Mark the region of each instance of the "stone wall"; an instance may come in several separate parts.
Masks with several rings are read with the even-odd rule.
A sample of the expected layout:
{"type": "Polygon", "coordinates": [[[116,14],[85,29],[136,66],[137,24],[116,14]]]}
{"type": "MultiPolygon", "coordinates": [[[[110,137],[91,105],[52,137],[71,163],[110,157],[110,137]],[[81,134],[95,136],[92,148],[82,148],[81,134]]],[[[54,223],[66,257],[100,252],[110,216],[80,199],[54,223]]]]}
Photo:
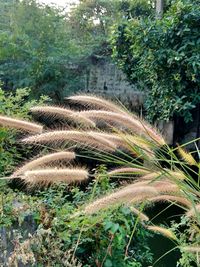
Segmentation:
{"type": "Polygon", "coordinates": [[[108,96],[110,98],[118,100],[128,107],[133,110],[142,108],[144,100],[144,93],[138,91],[136,87],[128,82],[125,75],[115,64],[108,60],[102,60],[93,59],[92,62],[91,67],[87,75],[85,85],[85,91],[92,94],[108,96]]]}
{"type": "MultiPolygon", "coordinates": [[[[128,82],[124,73],[113,63],[110,60],[94,59],[92,61],[91,67],[86,76],[85,81],[85,92],[97,95],[107,96],[106,97],[120,102],[124,105],[131,111],[135,111],[139,114],[142,114],[143,109],[143,105],[145,98],[145,93],[138,90],[136,86],[132,85],[128,82]]],[[[158,127],[164,136],[169,145],[173,143],[174,124],[170,121],[169,123],[165,123],[161,122],[158,123],[158,127]]]]}

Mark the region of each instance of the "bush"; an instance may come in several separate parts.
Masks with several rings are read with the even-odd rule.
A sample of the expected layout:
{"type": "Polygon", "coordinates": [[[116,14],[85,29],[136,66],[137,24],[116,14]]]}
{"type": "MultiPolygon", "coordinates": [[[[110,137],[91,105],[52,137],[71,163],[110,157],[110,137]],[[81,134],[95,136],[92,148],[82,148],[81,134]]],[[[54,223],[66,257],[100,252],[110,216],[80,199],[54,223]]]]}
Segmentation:
{"type": "MultiPolygon", "coordinates": [[[[41,104],[48,100],[48,98],[43,96],[38,101],[29,99],[30,89],[27,88],[23,89],[17,89],[15,93],[3,91],[0,87],[0,115],[5,115],[20,118],[30,119],[31,118],[29,114],[29,109],[37,104],[41,104]]],[[[16,139],[19,133],[14,130],[10,130],[0,127],[0,169],[1,177],[12,172],[14,167],[24,158],[26,158],[29,152],[28,150],[23,148],[18,144],[16,139]]]]}
{"type": "Polygon", "coordinates": [[[127,76],[131,83],[136,83],[139,89],[147,91],[147,98],[146,103],[147,117],[152,121],[157,119],[164,120],[168,120],[175,115],[182,116],[186,122],[193,120],[191,112],[200,102],[199,94],[200,82],[200,67],[199,60],[200,44],[199,40],[200,6],[199,0],[192,1],[190,0],[174,0],[161,20],[152,18],[131,19],[115,26],[111,43],[113,50],[113,56],[127,76]]]}
{"type": "Polygon", "coordinates": [[[0,224],[6,226],[9,234],[9,228],[17,222],[20,224],[13,240],[16,245],[9,260],[10,263],[17,262],[29,263],[29,266],[65,266],[83,266],[126,267],[130,266],[137,267],[148,266],[152,261],[152,256],[147,241],[150,234],[139,222],[137,223],[137,218],[128,207],[124,206],[114,210],[111,208],[110,210],[101,212],[94,216],[76,215],[77,211],[77,207],[90,200],[92,196],[97,197],[104,193],[108,192],[114,188],[116,184],[110,182],[107,176],[105,176],[105,168],[100,167],[98,175],[98,182],[93,182],[83,191],[76,186],[69,192],[64,183],[44,190],[36,190],[33,196],[16,191],[8,190],[5,196],[4,209],[0,224]],[[32,216],[37,225],[36,231],[28,235],[24,230],[23,226],[23,222],[27,220],[27,216],[32,216]],[[127,246],[129,240],[134,229],[134,235],[128,247],[127,246]],[[20,204],[17,208],[12,205],[14,200],[20,204]],[[79,262],[73,265],[73,261],[79,262]],[[135,223],[137,227],[135,230],[135,223]]]}
{"type": "MultiPolygon", "coordinates": [[[[191,245],[192,253],[198,252],[200,219],[199,214],[199,164],[191,153],[189,153],[180,146],[171,149],[157,130],[140,118],[131,114],[118,105],[94,96],[77,95],[69,98],[72,107],[74,102],[88,107],[88,110],[78,111],[71,109],[52,106],[34,107],[32,111],[40,114],[47,118],[56,119],[58,124],[59,119],[68,121],[68,130],[58,130],[59,127],[56,123],[56,129],[43,132],[23,139],[24,145],[37,143],[53,145],[52,150],[69,149],[75,149],[76,161],[57,164],[56,160],[52,162],[43,161],[44,157],[38,157],[36,165],[34,159],[29,164],[25,164],[21,170],[19,177],[28,185],[33,186],[37,185],[41,186],[63,182],[69,184],[88,179],[89,181],[94,180],[92,189],[86,187],[86,194],[69,186],[71,193],[65,194],[60,191],[58,212],[55,203],[50,202],[48,194],[52,194],[51,187],[47,193],[47,205],[49,209],[44,206],[41,211],[42,221],[46,227],[44,244],[46,249],[41,248],[37,253],[42,253],[41,259],[53,261],[54,253],[50,254],[46,259],[45,256],[51,246],[51,234],[48,230],[50,226],[58,230],[61,239],[66,239],[65,251],[70,251],[72,246],[73,253],[85,264],[103,263],[105,252],[108,266],[119,261],[122,266],[123,260],[127,260],[126,264],[132,266],[135,260],[132,253],[136,246],[132,243],[136,237],[139,229],[140,237],[144,235],[140,230],[140,220],[146,229],[159,233],[172,240],[176,246],[172,249],[188,250],[187,244],[191,245]],[[157,225],[153,225],[154,218],[172,205],[178,205],[189,220],[185,227],[189,227],[189,231],[196,225],[193,231],[191,243],[189,237],[185,236],[186,244],[181,243],[176,235],[170,229],[157,225]],[[106,175],[106,170],[102,168],[96,174],[91,168],[91,163],[95,160],[106,163],[111,169],[106,175]],[[149,207],[158,203],[166,203],[166,207],[155,216],[150,213],[148,218],[146,214],[149,207]],[[114,186],[108,183],[110,179],[115,179],[117,187],[122,183],[125,185],[117,190],[112,190],[114,186]],[[77,168],[77,162],[84,158],[88,168],[77,168]],[[65,205],[65,197],[72,201],[71,205],[65,205]],[[76,210],[72,209],[74,204],[78,206],[76,210]],[[46,168],[41,168],[41,159],[43,164],[46,168]],[[105,240],[101,245],[101,239],[105,240]],[[111,242],[114,247],[110,248],[111,242]],[[136,218],[131,215],[136,214],[136,218]],[[106,240],[102,239],[106,235],[106,240]],[[112,249],[115,253],[111,254],[112,249]],[[68,216],[70,212],[72,216],[68,216]]],[[[62,255],[62,245],[56,240],[56,252],[62,255]]],[[[190,255],[186,260],[188,254],[183,258],[184,262],[190,262],[190,255]]],[[[46,151],[47,157],[53,155],[46,151]]],[[[195,151],[199,156],[199,150],[195,151]]],[[[85,188],[84,184],[80,187],[85,188]]],[[[198,256],[196,260],[198,264],[198,256]]]]}

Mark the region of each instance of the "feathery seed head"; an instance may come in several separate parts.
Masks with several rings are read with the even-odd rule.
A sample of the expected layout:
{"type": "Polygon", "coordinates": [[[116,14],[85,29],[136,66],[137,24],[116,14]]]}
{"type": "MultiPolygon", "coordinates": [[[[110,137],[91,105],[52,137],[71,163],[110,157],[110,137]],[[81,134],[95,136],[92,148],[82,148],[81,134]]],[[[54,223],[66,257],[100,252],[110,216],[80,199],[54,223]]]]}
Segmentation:
{"type": "Polygon", "coordinates": [[[82,115],[83,116],[96,121],[100,120],[112,125],[119,125],[126,128],[139,135],[143,135],[151,140],[160,144],[160,145],[164,145],[166,143],[165,142],[162,136],[155,131],[157,130],[154,129],[145,122],[141,122],[139,118],[131,116],[126,114],[122,114],[108,111],[96,110],[90,110],[88,111],[82,111],[78,113],[82,115]]]}
{"type": "Polygon", "coordinates": [[[192,208],[186,213],[187,217],[196,217],[198,215],[200,218],[200,204],[197,204],[196,206],[192,208]]]}
{"type": "Polygon", "coordinates": [[[0,116],[0,125],[4,127],[14,128],[20,130],[33,133],[41,133],[43,130],[43,126],[39,125],[40,124],[33,123],[23,120],[16,119],[5,116],[0,116]]]}
{"type": "Polygon", "coordinates": [[[185,247],[181,247],[182,250],[193,253],[200,253],[200,246],[189,246],[191,247],[186,246],[185,247]]]}
{"type": "Polygon", "coordinates": [[[42,143],[63,142],[73,142],[87,146],[91,148],[96,148],[100,150],[107,151],[112,151],[116,149],[116,148],[115,144],[108,140],[102,137],[98,137],[89,132],[77,131],[54,131],[50,132],[47,132],[42,134],[29,137],[22,140],[23,142],[30,143],[42,143]]]}
{"type": "Polygon", "coordinates": [[[126,113],[125,111],[116,104],[113,103],[113,102],[103,99],[103,98],[90,95],[75,95],[77,96],[72,96],[65,99],[68,99],[72,101],[77,103],[81,103],[85,105],[83,106],[94,107],[92,108],[102,109],[119,113],[126,113]]]}
{"type": "Polygon", "coordinates": [[[147,226],[147,229],[151,230],[151,231],[159,233],[166,237],[170,239],[177,240],[176,236],[174,234],[172,231],[163,227],[157,226],[147,226]]]}
{"type": "Polygon", "coordinates": [[[137,198],[139,196],[143,195],[151,197],[156,195],[158,193],[157,192],[153,187],[147,186],[138,187],[140,186],[134,188],[134,187],[130,188],[126,187],[119,190],[114,193],[111,194],[95,201],[87,206],[85,209],[85,213],[90,214],[94,213],[102,209],[107,208],[108,208],[113,205],[118,205],[122,204],[133,203],[135,198],[137,198]]]}
{"type": "Polygon", "coordinates": [[[73,120],[73,121],[83,125],[95,127],[95,123],[89,119],[82,116],[76,112],[72,110],[64,108],[53,106],[37,106],[39,107],[35,107],[31,108],[31,111],[34,113],[44,114],[48,116],[51,116],[60,118],[64,118],[69,120],[73,120]]]}
{"type": "Polygon", "coordinates": [[[134,207],[131,206],[130,208],[133,213],[137,215],[140,219],[142,221],[149,221],[149,220],[148,216],[134,207]]]}
{"type": "Polygon", "coordinates": [[[153,202],[174,202],[176,205],[176,203],[184,207],[188,207],[189,208],[191,207],[191,203],[184,197],[175,196],[169,195],[162,195],[154,197],[148,199],[148,201],[153,202]]]}
{"type": "Polygon", "coordinates": [[[144,169],[127,167],[128,168],[118,168],[113,170],[109,172],[108,173],[109,176],[118,176],[126,174],[135,175],[144,175],[149,173],[150,172],[144,169]]]}
{"type": "Polygon", "coordinates": [[[170,230],[160,226],[156,226],[157,225],[153,226],[147,226],[147,230],[148,228],[149,230],[154,232],[159,233],[170,239],[177,240],[177,239],[173,232],[170,230]]]}
{"type": "Polygon", "coordinates": [[[181,146],[176,147],[178,148],[178,152],[179,154],[185,162],[191,165],[197,165],[197,163],[193,156],[189,153],[184,150],[181,146]]]}
{"type": "Polygon", "coordinates": [[[16,171],[15,171],[11,177],[12,178],[16,178],[14,177],[22,175],[25,171],[32,170],[40,166],[48,164],[55,161],[65,160],[69,161],[75,159],[75,154],[74,152],[70,152],[60,151],[62,152],[53,153],[40,157],[27,163],[20,168],[16,171]]]}
{"type": "Polygon", "coordinates": [[[26,171],[22,177],[22,178],[26,183],[31,184],[48,184],[62,182],[69,184],[71,183],[80,182],[87,179],[89,175],[87,170],[79,168],[75,169],[66,168],[64,169],[48,168],[50,169],[40,169],[36,170],[26,171]]]}

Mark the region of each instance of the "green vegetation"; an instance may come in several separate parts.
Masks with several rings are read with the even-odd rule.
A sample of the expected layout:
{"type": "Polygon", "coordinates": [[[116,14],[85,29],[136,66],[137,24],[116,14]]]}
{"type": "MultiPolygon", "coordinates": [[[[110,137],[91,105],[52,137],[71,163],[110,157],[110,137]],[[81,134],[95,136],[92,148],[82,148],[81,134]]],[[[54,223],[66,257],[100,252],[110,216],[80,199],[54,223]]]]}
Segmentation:
{"type": "Polygon", "coordinates": [[[143,90],[147,91],[146,110],[148,110],[147,116],[151,121],[155,121],[156,119],[167,120],[173,117],[173,115],[183,116],[186,122],[193,120],[191,111],[200,104],[199,96],[200,78],[199,73],[200,69],[199,58],[200,50],[199,31],[200,4],[199,0],[175,0],[164,14],[162,19],[149,18],[131,19],[121,22],[114,27],[112,39],[111,43],[113,48],[113,56],[127,76],[130,82],[135,83],[143,90]]]}
{"type": "Polygon", "coordinates": [[[77,7],[72,9],[70,13],[65,13],[65,10],[54,7],[38,4],[35,0],[11,1],[0,0],[1,17],[0,26],[0,79],[3,81],[5,89],[28,87],[32,89],[32,96],[37,97],[42,94],[49,95],[55,103],[62,101],[63,97],[75,91],[84,89],[84,80],[91,63],[89,59],[93,54],[101,58],[110,56],[110,48],[108,42],[110,34],[110,27],[116,22],[120,20],[124,17],[133,17],[141,14],[150,15],[153,11],[150,4],[146,4],[146,1],[130,1],[132,0],[122,1],[115,0],[107,1],[103,0],[99,1],[93,0],[81,1],[77,7]]]}
{"type": "MultiPolygon", "coordinates": [[[[37,165],[29,163],[29,169],[25,163],[19,173],[15,173],[8,179],[19,178],[26,184],[33,188],[37,185],[41,187],[61,183],[71,184],[81,182],[87,178],[92,179],[81,193],[78,189],[78,202],[73,198],[73,194],[77,189],[70,186],[70,191],[65,196],[71,200],[71,205],[76,205],[73,210],[68,211],[68,205],[59,200],[61,213],[51,215],[55,207],[53,203],[49,208],[49,216],[55,218],[57,227],[62,220],[62,212],[69,217],[65,222],[67,227],[60,233],[62,237],[66,236],[67,240],[73,237],[70,228],[76,230],[79,225],[75,247],[71,240],[67,247],[82,263],[92,265],[101,262],[100,266],[116,266],[117,262],[122,266],[142,266],[138,257],[132,259],[132,251],[136,249],[135,245],[131,248],[132,243],[137,236],[137,232],[142,223],[145,232],[151,231],[162,234],[174,242],[173,250],[178,249],[182,252],[181,265],[186,267],[194,263],[198,264],[199,243],[200,239],[199,232],[199,164],[191,154],[187,152],[180,146],[174,149],[169,147],[160,133],[146,122],[136,116],[129,113],[113,103],[97,97],[80,95],[69,98],[71,102],[87,105],[88,111],[83,111],[47,106],[36,106],[30,110],[44,117],[44,122],[50,119],[65,120],[73,129],[48,131],[22,139],[25,147],[29,144],[39,144],[42,149],[49,147],[55,151],[76,149],[76,162],[57,163],[52,158],[52,163],[42,161],[43,157],[38,156],[37,165]],[[173,228],[155,225],[152,215],[147,216],[149,207],[156,206],[157,203],[169,203],[164,210],[176,205],[181,208],[181,222],[176,224],[172,221],[173,228]],[[93,174],[89,170],[93,160],[111,167],[108,172],[102,167],[93,174]],[[101,244],[102,239],[105,234],[103,230],[108,230],[118,235],[101,244]],[[82,259],[84,252],[91,253],[91,245],[93,253],[97,250],[97,255],[82,259]],[[80,167],[81,159],[85,157],[88,171],[80,167]],[[95,240],[87,237],[94,232],[93,226],[97,224],[99,229],[95,231],[95,240]],[[136,219],[130,218],[131,226],[127,226],[127,219],[131,214],[135,214],[136,219]],[[126,184],[117,189],[119,182],[125,180],[126,184]],[[79,122],[78,129],[74,129],[74,123],[79,122]],[[98,224],[101,217],[103,228],[98,224]],[[184,233],[179,232],[184,225],[184,233]],[[128,238],[124,241],[123,237],[128,234],[128,238]],[[75,228],[71,225],[77,221],[75,228]],[[121,229],[121,224],[127,227],[121,229]],[[91,242],[85,244],[85,239],[91,242]],[[104,122],[103,126],[97,122],[104,122]],[[103,257],[98,250],[102,250],[103,257]],[[76,163],[79,159],[78,169],[76,163]],[[102,192],[102,186],[106,190],[102,192]],[[116,211],[117,221],[114,215],[116,211]],[[81,247],[82,243],[87,246],[81,247]],[[97,246],[92,246],[94,242],[97,246]],[[113,253],[109,254],[110,249],[113,253]]],[[[5,119],[0,118],[0,124],[18,129],[22,122],[18,121],[8,123],[5,119]]],[[[45,192],[47,202],[51,188],[45,192]]],[[[60,188],[58,194],[61,194],[64,202],[64,193],[60,188]]],[[[152,259],[148,253],[144,261],[152,259]]],[[[49,226],[54,226],[50,224],[49,220],[45,217],[49,226]]],[[[163,207],[158,213],[163,213],[163,207]]],[[[46,150],[46,155],[50,153],[46,150]]],[[[36,256],[40,253],[36,251],[36,256]]],[[[26,128],[27,132],[29,124],[26,128]]],[[[47,244],[49,246],[50,239],[47,244]]]]}
{"type": "MultiPolygon", "coordinates": [[[[0,114],[14,117],[19,118],[30,119],[31,117],[29,113],[30,108],[36,105],[41,104],[47,101],[49,101],[48,97],[41,96],[39,101],[35,101],[37,100],[30,99],[30,89],[18,89],[13,93],[7,93],[0,88],[0,114]]],[[[25,149],[19,145],[16,139],[19,138],[19,133],[13,130],[8,130],[7,128],[1,127],[0,130],[0,169],[1,177],[7,174],[10,174],[23,158],[27,158],[29,153],[29,149],[25,149]]]]}
{"type": "Polygon", "coordinates": [[[191,140],[186,144],[169,147],[161,133],[146,121],[131,113],[117,103],[93,96],[79,95],[66,98],[69,94],[83,88],[91,62],[95,58],[110,58],[111,54],[132,83],[147,93],[146,106],[146,114],[149,121],[166,120],[183,116],[186,123],[196,119],[195,111],[200,118],[199,77],[200,66],[199,61],[200,45],[199,38],[200,0],[166,0],[163,19],[158,19],[155,15],[155,1],[137,0],[83,0],[68,12],[64,9],[37,3],[37,1],[0,0],[0,162],[0,266],[18,266],[22,263],[28,266],[126,267],[169,266],[163,260],[175,255],[173,266],[184,267],[199,266],[200,248],[200,178],[199,123],[197,123],[197,139],[191,140]],[[156,242],[161,237],[163,244],[170,242],[163,255],[157,254],[161,241],[156,246],[156,252],[152,242],[156,242]],[[191,144],[195,151],[186,151],[191,144]]]}
{"type": "Polygon", "coordinates": [[[18,223],[19,225],[15,234],[14,238],[16,245],[9,259],[10,264],[22,262],[31,264],[29,266],[99,266],[129,266],[140,267],[152,263],[152,256],[149,248],[147,244],[147,238],[151,235],[139,222],[126,256],[125,253],[126,247],[131,235],[132,230],[136,222],[136,218],[129,207],[120,207],[117,209],[99,213],[95,216],[86,216],[82,214],[76,216],[77,206],[81,205],[87,201],[91,201],[91,196],[97,197],[111,190],[116,186],[114,182],[110,183],[109,179],[105,172],[105,168],[102,165],[96,173],[98,180],[92,183],[82,191],[78,187],[74,187],[69,191],[65,184],[51,187],[41,191],[36,189],[33,195],[7,189],[4,192],[4,202],[1,206],[1,215],[0,224],[7,228],[7,234],[11,233],[10,227],[14,224],[18,223]],[[32,223],[35,221],[37,228],[35,232],[28,236],[23,226],[29,215],[33,218],[32,223]],[[73,264],[77,260],[80,265],[73,264]],[[12,203],[18,203],[17,207],[12,203]]]}
{"type": "Polygon", "coordinates": [[[0,74],[5,88],[31,87],[33,97],[43,94],[50,95],[54,101],[59,101],[66,95],[68,90],[82,89],[81,76],[82,74],[78,67],[73,68],[73,65],[78,63],[83,52],[80,45],[71,38],[70,27],[67,22],[64,14],[61,14],[61,10],[51,7],[38,4],[35,0],[21,1],[12,1],[8,2],[4,1],[0,1],[1,7],[0,40],[0,45],[1,49],[0,56],[0,74]]]}

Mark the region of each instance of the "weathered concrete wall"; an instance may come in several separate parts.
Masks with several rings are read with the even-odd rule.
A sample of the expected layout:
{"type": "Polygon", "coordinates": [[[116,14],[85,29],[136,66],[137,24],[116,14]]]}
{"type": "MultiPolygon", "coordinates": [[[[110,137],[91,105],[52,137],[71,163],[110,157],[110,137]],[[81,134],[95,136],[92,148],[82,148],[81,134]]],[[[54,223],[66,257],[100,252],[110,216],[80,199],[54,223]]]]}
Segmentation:
{"type": "Polygon", "coordinates": [[[85,89],[86,92],[95,94],[100,95],[108,96],[110,98],[115,99],[120,101],[129,108],[135,110],[135,107],[138,111],[142,106],[144,101],[144,93],[138,90],[137,90],[136,86],[130,84],[127,80],[125,75],[115,64],[110,61],[102,60],[96,60],[91,66],[86,78],[85,89]]]}
{"type": "MultiPolygon", "coordinates": [[[[138,90],[136,86],[130,84],[127,80],[125,75],[115,64],[110,61],[102,60],[93,60],[93,64],[91,64],[91,67],[86,77],[85,82],[85,91],[88,93],[105,96],[111,99],[121,102],[125,106],[131,111],[135,111],[139,114],[142,114],[145,97],[145,93],[138,90]]],[[[158,123],[158,127],[163,134],[168,144],[173,144],[174,123],[170,121],[169,123],[164,123],[162,122],[158,123]]]]}

